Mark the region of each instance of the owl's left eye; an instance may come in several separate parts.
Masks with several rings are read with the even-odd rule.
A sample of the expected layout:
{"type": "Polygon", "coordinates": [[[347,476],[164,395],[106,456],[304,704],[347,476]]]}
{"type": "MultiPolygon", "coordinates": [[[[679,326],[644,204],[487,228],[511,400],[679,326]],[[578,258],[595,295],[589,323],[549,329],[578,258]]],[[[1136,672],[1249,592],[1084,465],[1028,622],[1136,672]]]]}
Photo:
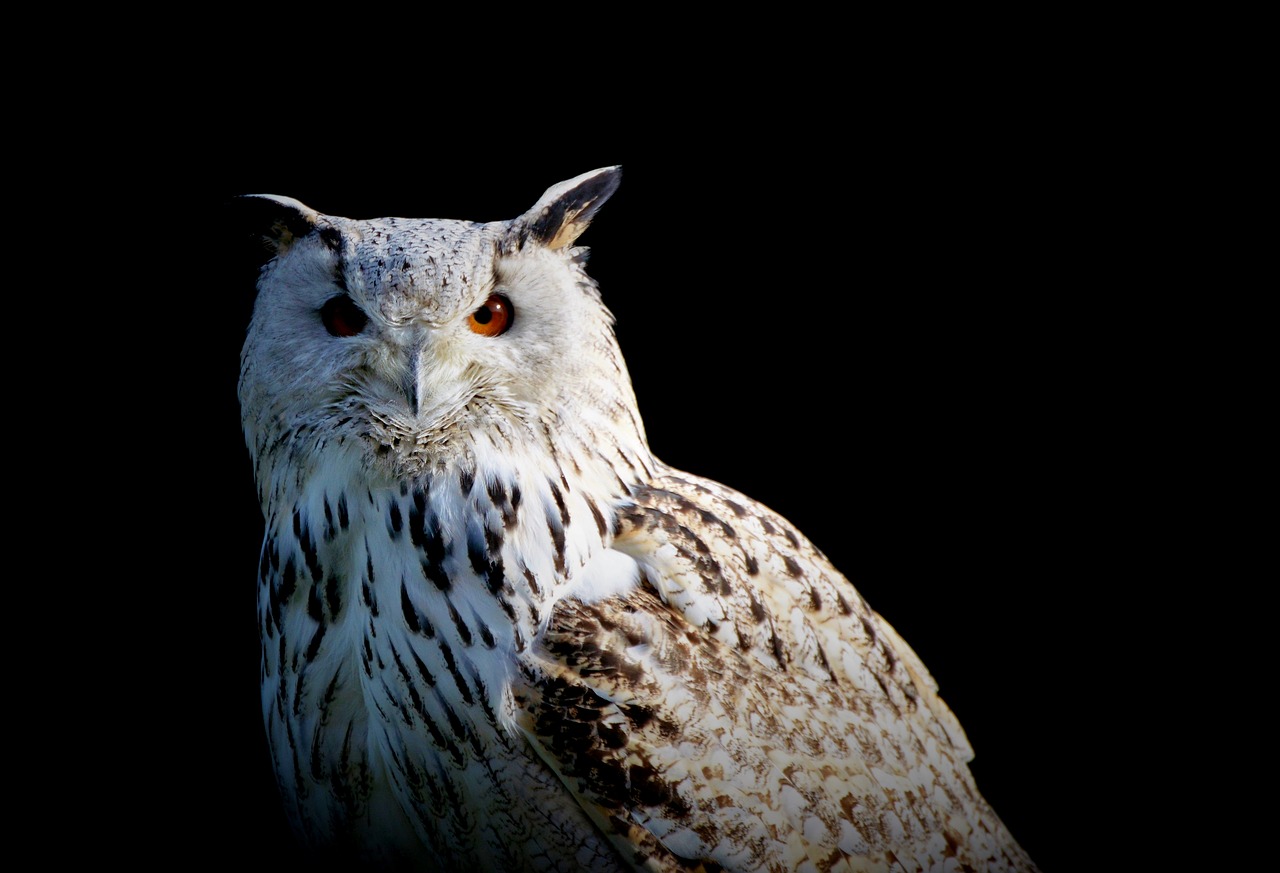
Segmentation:
{"type": "Polygon", "coordinates": [[[359,334],[367,324],[368,318],[350,296],[343,294],[331,298],[324,303],[320,311],[322,322],[330,334],[337,337],[350,337],[359,334]]]}
{"type": "Polygon", "coordinates": [[[489,337],[494,337],[502,334],[509,330],[514,320],[514,312],[510,300],[503,294],[493,294],[468,317],[468,327],[475,333],[489,337]]]}

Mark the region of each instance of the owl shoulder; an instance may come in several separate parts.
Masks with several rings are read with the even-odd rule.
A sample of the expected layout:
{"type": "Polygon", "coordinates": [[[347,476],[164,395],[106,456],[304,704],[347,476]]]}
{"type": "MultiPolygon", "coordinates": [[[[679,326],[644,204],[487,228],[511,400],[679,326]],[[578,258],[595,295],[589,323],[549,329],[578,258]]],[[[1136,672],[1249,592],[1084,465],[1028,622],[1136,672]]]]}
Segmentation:
{"type": "Polygon", "coordinates": [[[724,484],[669,468],[632,491],[632,503],[619,513],[619,530],[612,547],[633,557],[642,569],[642,584],[650,588],[688,624],[779,677],[798,675],[833,688],[855,708],[868,705],[894,713],[944,740],[965,761],[973,755],[959,721],[939,696],[937,684],[919,657],[885,619],[872,609],[854,586],[812,542],[779,513],[724,484]]]}

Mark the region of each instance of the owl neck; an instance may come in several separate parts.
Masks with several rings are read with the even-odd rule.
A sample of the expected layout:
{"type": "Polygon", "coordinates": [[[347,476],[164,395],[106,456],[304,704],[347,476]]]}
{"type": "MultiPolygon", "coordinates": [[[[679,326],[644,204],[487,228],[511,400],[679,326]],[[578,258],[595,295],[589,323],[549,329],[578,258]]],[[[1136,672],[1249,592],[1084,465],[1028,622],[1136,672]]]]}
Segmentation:
{"type": "Polygon", "coordinates": [[[314,464],[270,464],[274,471],[286,471],[264,495],[268,525],[284,531],[301,526],[317,541],[314,548],[337,568],[334,575],[351,579],[351,601],[363,597],[354,580],[372,576],[383,603],[399,604],[406,595],[431,625],[449,627],[474,616],[474,625],[458,629],[460,639],[492,639],[494,645],[519,650],[535,636],[557,601],[580,582],[584,568],[611,545],[619,509],[630,500],[632,486],[650,481],[657,466],[638,427],[619,435],[617,421],[597,422],[589,415],[526,422],[518,435],[509,426],[472,429],[472,440],[450,452],[407,459],[377,455],[356,439],[329,442],[327,446],[293,446],[292,459],[308,454],[314,464]]]}

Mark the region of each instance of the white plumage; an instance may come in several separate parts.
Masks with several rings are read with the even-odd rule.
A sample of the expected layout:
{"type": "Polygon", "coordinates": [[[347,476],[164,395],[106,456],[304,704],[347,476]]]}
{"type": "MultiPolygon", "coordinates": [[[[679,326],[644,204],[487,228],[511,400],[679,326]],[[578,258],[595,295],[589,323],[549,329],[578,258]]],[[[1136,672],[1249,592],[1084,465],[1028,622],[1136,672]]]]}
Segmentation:
{"type": "Polygon", "coordinates": [[[650,452],[609,313],[574,244],[619,183],[619,168],[604,168],[552,186],[525,215],[508,222],[389,219],[355,221],[321,214],[288,197],[246,198],[271,249],[242,356],[240,405],[267,528],[259,571],[265,721],[285,808],[302,843],[325,858],[428,870],[1034,870],[1032,864],[978,792],[966,765],[973,752],[922,662],[842,575],[786,520],[731,488],[663,465],[650,452]]]}

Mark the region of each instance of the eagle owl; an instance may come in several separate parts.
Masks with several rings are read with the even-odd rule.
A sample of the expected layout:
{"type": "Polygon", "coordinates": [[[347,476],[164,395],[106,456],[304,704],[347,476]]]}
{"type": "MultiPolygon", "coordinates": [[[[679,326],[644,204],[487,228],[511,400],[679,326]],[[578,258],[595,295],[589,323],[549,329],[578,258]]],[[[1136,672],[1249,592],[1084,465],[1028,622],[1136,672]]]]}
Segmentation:
{"type": "Polygon", "coordinates": [[[301,843],[322,859],[373,868],[475,871],[798,871],[1035,870],[1034,866],[974,785],[966,737],[917,655],[788,520],[728,486],[665,465],[651,454],[609,312],[575,242],[619,184],[620,168],[609,166],[554,185],[524,214],[510,221],[350,219],[322,214],[289,197],[242,197],[269,248],[242,354],[238,394],[265,525],[258,574],[262,706],[284,809],[301,843]]]}

